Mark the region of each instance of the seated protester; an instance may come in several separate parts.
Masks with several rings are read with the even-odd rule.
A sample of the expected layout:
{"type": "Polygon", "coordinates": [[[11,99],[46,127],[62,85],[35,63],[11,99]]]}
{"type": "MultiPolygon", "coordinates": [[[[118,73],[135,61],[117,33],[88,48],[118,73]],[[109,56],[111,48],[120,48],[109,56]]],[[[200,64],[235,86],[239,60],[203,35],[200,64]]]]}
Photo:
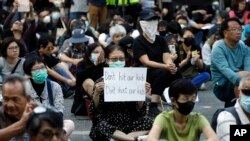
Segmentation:
{"type": "Polygon", "coordinates": [[[103,75],[103,67],[105,66],[104,53],[104,48],[98,43],[94,43],[89,45],[83,60],[77,65],[77,71],[76,75],[77,81],[76,80],[77,87],[82,87],[86,94],[90,96],[92,96],[94,84],[95,81],[103,75]]]}
{"type": "Polygon", "coordinates": [[[81,29],[85,32],[84,33],[86,39],[85,43],[86,45],[94,43],[94,38],[86,34],[86,31],[88,31],[88,28],[85,26],[87,26],[85,20],[81,20],[81,19],[79,20],[73,20],[70,22],[70,26],[68,30],[66,31],[68,32],[65,36],[68,38],[63,40],[64,41],[60,41],[63,42],[63,43],[59,51],[59,53],[63,52],[68,48],[74,44],[75,43],[71,42],[70,37],[74,36],[73,35],[73,31],[76,29],[81,29]]]}
{"type": "Polygon", "coordinates": [[[64,133],[63,126],[63,119],[59,112],[53,109],[43,107],[39,106],[41,107],[36,107],[30,115],[26,125],[26,129],[30,137],[30,141],[43,141],[47,140],[60,141],[67,141],[67,140],[64,133]]]}
{"type": "Polygon", "coordinates": [[[118,45],[120,40],[124,37],[126,36],[126,30],[122,25],[116,24],[115,25],[110,27],[109,33],[111,41],[109,45],[118,45]]]}
{"type": "Polygon", "coordinates": [[[24,75],[23,67],[22,67],[25,60],[22,56],[22,48],[20,48],[21,45],[15,38],[11,37],[7,37],[9,38],[5,38],[1,46],[1,50],[0,65],[0,71],[2,80],[6,78],[5,77],[11,74],[17,74],[21,76],[25,76],[24,75]]]}
{"type": "Polygon", "coordinates": [[[39,49],[33,52],[32,53],[36,54],[42,58],[47,67],[49,76],[51,76],[54,80],[59,82],[62,83],[62,87],[64,95],[64,98],[66,98],[73,94],[71,93],[70,88],[74,86],[75,86],[75,78],[68,68],[63,65],[57,57],[56,58],[54,53],[53,55],[51,52],[52,51],[54,47],[53,44],[54,42],[50,37],[46,36],[40,36],[39,40],[38,38],[37,49],[39,49]]]}
{"type": "Polygon", "coordinates": [[[32,111],[36,106],[36,104],[32,103],[31,100],[29,93],[26,93],[25,80],[20,76],[14,74],[8,76],[3,83],[2,88],[3,103],[0,107],[0,133],[1,141],[20,140],[26,141],[30,140],[28,135],[25,131],[25,126],[29,117],[29,116],[32,111]]]}
{"type": "MultiPolygon", "coordinates": [[[[61,116],[63,116],[64,104],[63,106],[64,100],[62,90],[60,85],[57,83],[48,79],[47,78],[48,74],[46,65],[43,62],[42,58],[37,55],[33,54],[30,54],[26,59],[23,66],[24,70],[25,73],[30,77],[27,81],[27,91],[30,95],[32,100],[33,101],[39,105],[41,105],[45,107],[53,108],[59,111],[60,111],[61,116]]],[[[64,130],[66,131],[66,135],[67,137],[71,134],[74,129],[74,122],[70,120],[64,120],[64,130]]]]}
{"type": "Polygon", "coordinates": [[[210,70],[211,62],[211,53],[213,45],[215,42],[216,41],[220,39],[220,36],[218,32],[215,33],[210,35],[207,40],[204,44],[202,48],[202,59],[205,66],[205,70],[211,74],[210,70]]]}
{"type": "Polygon", "coordinates": [[[83,104],[81,103],[84,102],[83,98],[91,98],[93,93],[94,83],[95,81],[103,75],[103,68],[106,66],[104,62],[105,62],[104,57],[104,48],[98,43],[95,43],[88,45],[88,50],[87,50],[83,60],[77,65],[76,80],[76,87],[73,105],[72,106],[70,111],[76,115],[86,115],[88,114],[88,110],[86,106],[87,103],[83,104]]]}
{"type": "Polygon", "coordinates": [[[82,61],[86,51],[86,49],[89,39],[87,38],[86,37],[84,32],[83,29],[74,29],[72,33],[72,37],[68,40],[72,43],[72,46],[67,47],[64,51],[60,53],[58,57],[62,62],[67,63],[65,66],[70,69],[71,72],[74,76],[76,73],[76,67],[79,62],[82,61]]]}
{"type": "Polygon", "coordinates": [[[213,88],[213,92],[217,98],[225,103],[225,107],[229,107],[233,105],[235,101],[231,101],[237,97],[238,97],[237,89],[241,78],[249,74],[250,70],[250,63],[248,60],[250,59],[249,48],[240,40],[242,29],[241,22],[237,19],[233,18],[229,18],[222,22],[220,30],[220,35],[223,39],[219,40],[213,44],[213,48],[211,54],[211,68],[210,66],[211,71],[213,88]]]}
{"type": "Polygon", "coordinates": [[[111,39],[109,35],[109,32],[110,28],[113,24],[113,20],[110,18],[109,18],[104,21],[106,22],[103,22],[97,30],[99,33],[98,41],[102,46],[106,47],[110,44],[111,40],[110,42],[111,39]]]}
{"type": "Polygon", "coordinates": [[[160,36],[156,35],[157,31],[158,19],[159,18],[152,9],[144,9],[140,14],[139,26],[140,34],[135,40],[133,46],[133,55],[136,61],[138,67],[147,67],[147,81],[151,84],[152,88],[152,92],[151,101],[149,108],[148,115],[152,117],[156,117],[161,111],[158,108],[158,104],[165,88],[169,86],[171,82],[178,78],[182,77],[176,66],[173,62],[170,56],[169,50],[164,39],[160,36]]]}
{"type": "MultiPolygon", "coordinates": [[[[237,98],[236,103],[234,106],[236,112],[239,118],[241,126],[242,125],[250,124],[250,120],[249,116],[250,112],[250,100],[249,102],[250,94],[250,75],[249,75],[242,78],[239,85],[239,98],[237,98]]],[[[230,125],[236,125],[238,124],[235,116],[233,116],[233,114],[228,111],[225,110],[225,111],[220,112],[217,118],[217,123],[216,132],[220,140],[221,141],[230,141],[230,125]]]]}
{"type": "Polygon", "coordinates": [[[164,20],[160,20],[162,21],[159,21],[157,29],[158,30],[158,34],[163,37],[165,38],[168,32],[168,27],[167,29],[168,22],[164,20]]]}
{"type": "Polygon", "coordinates": [[[13,3],[13,7],[12,11],[5,20],[3,28],[4,29],[2,37],[4,38],[7,37],[13,37],[20,42],[25,50],[25,53],[28,53],[30,49],[29,50],[31,38],[33,34],[35,31],[36,26],[35,23],[35,18],[32,3],[30,9],[31,9],[29,13],[28,12],[28,17],[24,18],[26,19],[19,20],[13,19],[15,15],[17,12],[19,4],[17,0],[15,0],[13,3]]]}
{"type": "Polygon", "coordinates": [[[172,34],[168,34],[168,36],[166,38],[166,42],[168,46],[168,48],[170,52],[170,56],[173,61],[176,65],[177,62],[177,60],[178,54],[177,56],[178,48],[178,43],[177,38],[178,38],[177,36],[179,35],[172,34]]]}
{"type": "Polygon", "coordinates": [[[203,83],[207,82],[210,78],[210,77],[209,73],[204,71],[204,65],[202,59],[202,58],[200,55],[201,51],[199,46],[196,46],[194,36],[191,29],[189,28],[184,28],[181,33],[180,35],[182,39],[182,41],[180,45],[179,43],[178,49],[179,51],[177,52],[178,58],[177,57],[179,69],[180,70],[184,78],[189,79],[191,79],[194,85],[198,88],[200,88],[203,83]]]}
{"type": "Polygon", "coordinates": [[[165,111],[158,115],[155,120],[153,126],[150,131],[148,137],[148,141],[157,141],[160,139],[171,141],[199,141],[202,132],[207,140],[215,141],[219,141],[216,135],[207,119],[201,113],[191,112],[194,107],[197,94],[196,86],[188,79],[178,79],[171,83],[169,90],[169,97],[171,100],[173,106],[173,110],[169,111],[165,111]]]}
{"type": "Polygon", "coordinates": [[[126,67],[132,67],[136,66],[134,57],[133,56],[133,52],[132,48],[134,40],[134,38],[127,35],[128,36],[123,37],[119,42],[119,46],[120,46],[124,49],[125,53],[126,61],[126,67]]]}
{"type": "MultiPolygon", "coordinates": [[[[93,123],[90,134],[91,139],[97,141],[101,140],[104,141],[108,141],[112,138],[116,140],[122,140],[133,141],[138,136],[147,134],[149,129],[150,129],[153,122],[151,118],[145,117],[146,111],[146,104],[144,101],[132,102],[104,102],[104,85],[103,78],[101,78],[96,81],[94,88],[93,97],[90,106],[90,110],[93,115],[92,123],[93,123]]],[[[105,57],[106,63],[109,67],[116,68],[121,68],[125,66],[125,52],[120,46],[114,45],[106,48],[105,51],[105,57]]],[[[146,83],[145,88],[146,86],[147,93],[150,89],[150,84],[146,83]]]]}

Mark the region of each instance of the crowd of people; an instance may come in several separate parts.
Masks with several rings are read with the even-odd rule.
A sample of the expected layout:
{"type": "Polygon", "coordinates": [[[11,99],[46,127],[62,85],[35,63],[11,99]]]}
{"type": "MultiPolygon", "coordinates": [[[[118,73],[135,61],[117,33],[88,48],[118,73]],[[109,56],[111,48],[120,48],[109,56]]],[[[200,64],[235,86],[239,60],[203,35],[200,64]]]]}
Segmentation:
{"type": "Polygon", "coordinates": [[[74,121],[64,118],[64,98],[73,98],[71,112],[76,115],[87,115],[91,118],[92,124],[89,136],[94,141],[124,140],[129,141],[139,140],[143,136],[152,141],[163,139],[170,141],[184,141],[189,140],[198,141],[202,133],[208,141],[230,141],[229,125],[238,124],[230,111],[223,111],[218,115],[218,127],[214,131],[207,118],[200,113],[192,112],[198,91],[205,89],[208,81],[212,82],[214,94],[221,102],[225,102],[225,107],[234,107],[242,124],[250,124],[250,25],[250,2],[246,0],[226,0],[224,9],[218,10],[220,0],[215,0],[210,4],[198,5],[192,4],[188,5],[176,4],[171,0],[162,4],[152,1],[127,0],[123,1],[117,0],[4,0],[0,0],[0,75],[2,86],[2,104],[0,108],[0,140],[6,141],[27,140],[35,141],[52,140],[64,141],[68,140],[75,127],[74,121]],[[105,95],[104,68],[125,68],[131,68],[143,67],[147,69],[145,87],[145,101],[122,101],[108,102],[104,100],[105,95]],[[173,109],[167,112],[159,108],[159,104],[167,100],[163,93],[167,91],[173,109]]]}

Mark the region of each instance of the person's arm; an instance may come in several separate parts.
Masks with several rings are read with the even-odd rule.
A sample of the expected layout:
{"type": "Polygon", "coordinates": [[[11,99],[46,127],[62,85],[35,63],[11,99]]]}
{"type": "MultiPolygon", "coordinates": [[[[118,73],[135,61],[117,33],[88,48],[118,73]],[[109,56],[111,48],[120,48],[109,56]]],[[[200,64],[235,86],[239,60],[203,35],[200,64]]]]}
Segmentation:
{"type": "Polygon", "coordinates": [[[10,25],[13,18],[17,11],[18,7],[18,5],[19,5],[17,1],[14,1],[13,4],[13,9],[12,10],[7,17],[4,22],[3,28],[4,30],[12,28],[11,27],[11,25],[10,25]]]}
{"type": "Polygon", "coordinates": [[[83,60],[83,58],[81,59],[77,59],[68,57],[66,54],[62,53],[60,53],[60,57],[59,57],[61,61],[69,63],[72,63],[73,65],[77,65],[79,62],[83,60]]]}
{"type": "Polygon", "coordinates": [[[146,55],[143,55],[139,58],[140,62],[146,66],[154,68],[168,69],[167,65],[162,63],[160,63],[153,61],[149,60],[148,55],[144,54],[146,55]]]}
{"type": "Polygon", "coordinates": [[[70,79],[68,79],[62,76],[55,71],[51,69],[48,67],[47,66],[48,74],[57,80],[58,80],[65,83],[66,84],[71,85],[69,86],[74,86],[75,85],[75,81],[70,79]]]}
{"type": "Polygon", "coordinates": [[[246,71],[250,72],[250,60],[249,62],[250,58],[250,54],[249,51],[250,53],[250,48],[248,47],[245,48],[246,52],[245,50],[246,55],[244,59],[244,71],[246,71]]]}
{"type": "Polygon", "coordinates": [[[211,65],[211,48],[209,44],[207,43],[206,42],[202,48],[202,57],[204,64],[209,65],[211,65]]]}
{"type": "Polygon", "coordinates": [[[1,141],[7,141],[19,134],[23,132],[25,129],[26,123],[28,119],[30,114],[36,105],[33,102],[32,104],[28,103],[25,108],[24,112],[20,120],[16,122],[5,128],[1,129],[0,128],[0,133],[1,141]]]}
{"type": "Polygon", "coordinates": [[[161,127],[157,125],[153,125],[153,126],[150,131],[148,137],[148,141],[158,141],[160,139],[161,131],[162,131],[161,127]]]}
{"type": "Polygon", "coordinates": [[[54,107],[59,111],[63,113],[64,109],[64,102],[63,93],[61,87],[58,83],[54,82],[51,82],[51,84],[53,84],[52,88],[53,94],[54,100],[55,98],[54,103],[54,107]]]}
{"type": "Polygon", "coordinates": [[[204,135],[207,140],[208,141],[220,141],[216,134],[211,127],[212,126],[208,126],[204,128],[203,129],[202,131],[204,135]]]}
{"type": "Polygon", "coordinates": [[[99,106],[100,97],[100,93],[104,90],[104,82],[102,81],[103,82],[99,82],[95,84],[93,94],[93,101],[96,108],[99,106]]]}

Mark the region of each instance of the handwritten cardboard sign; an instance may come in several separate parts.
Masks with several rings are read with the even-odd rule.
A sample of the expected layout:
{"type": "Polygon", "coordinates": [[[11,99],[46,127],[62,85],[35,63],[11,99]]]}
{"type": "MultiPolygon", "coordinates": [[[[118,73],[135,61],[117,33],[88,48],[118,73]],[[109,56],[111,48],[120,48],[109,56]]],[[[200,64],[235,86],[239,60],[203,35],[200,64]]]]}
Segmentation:
{"type": "Polygon", "coordinates": [[[146,93],[145,86],[147,69],[145,68],[135,68],[127,67],[129,68],[124,67],[126,68],[104,68],[104,81],[105,85],[104,90],[104,101],[107,102],[111,102],[130,101],[145,101],[146,93]]]}
{"type": "Polygon", "coordinates": [[[28,0],[18,0],[19,5],[18,8],[18,12],[29,12],[30,10],[30,1],[28,0]]]}

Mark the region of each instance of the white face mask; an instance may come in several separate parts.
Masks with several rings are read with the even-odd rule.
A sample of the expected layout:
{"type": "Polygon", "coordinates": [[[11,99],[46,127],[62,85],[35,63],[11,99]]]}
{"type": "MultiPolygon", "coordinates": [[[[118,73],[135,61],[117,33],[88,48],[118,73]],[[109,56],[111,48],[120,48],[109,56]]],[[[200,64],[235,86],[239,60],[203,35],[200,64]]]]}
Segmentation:
{"type": "Polygon", "coordinates": [[[151,21],[140,21],[140,25],[144,34],[146,34],[149,39],[153,42],[155,41],[156,34],[157,32],[158,20],[153,20],[151,21]]]}
{"type": "Polygon", "coordinates": [[[48,15],[44,17],[43,20],[43,21],[45,24],[50,23],[51,19],[49,15],[48,15]]]}

